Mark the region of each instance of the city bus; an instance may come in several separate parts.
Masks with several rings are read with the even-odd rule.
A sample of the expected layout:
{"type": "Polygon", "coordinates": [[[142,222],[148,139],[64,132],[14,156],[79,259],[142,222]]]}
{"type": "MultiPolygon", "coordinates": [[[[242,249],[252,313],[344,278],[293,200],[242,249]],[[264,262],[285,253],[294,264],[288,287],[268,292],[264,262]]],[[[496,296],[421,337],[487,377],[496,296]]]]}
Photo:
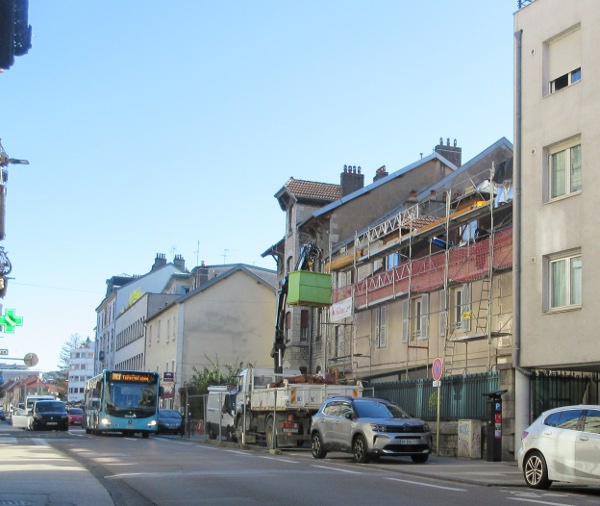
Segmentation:
{"type": "Polygon", "coordinates": [[[99,434],[117,432],[127,435],[139,433],[145,438],[157,431],[158,408],[160,396],[159,374],[155,372],[126,371],[104,370],[101,374],[87,381],[84,390],[84,411],[82,425],[88,434],[99,434]]]}

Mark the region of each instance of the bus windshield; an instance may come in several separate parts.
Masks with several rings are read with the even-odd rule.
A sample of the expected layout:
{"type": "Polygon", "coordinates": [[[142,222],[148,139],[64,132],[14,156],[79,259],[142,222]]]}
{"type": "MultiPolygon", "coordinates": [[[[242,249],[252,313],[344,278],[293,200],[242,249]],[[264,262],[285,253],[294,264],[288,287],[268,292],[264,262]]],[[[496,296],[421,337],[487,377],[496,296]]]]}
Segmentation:
{"type": "Polygon", "coordinates": [[[107,382],[106,401],[106,411],[108,415],[123,416],[150,416],[156,412],[156,384],[111,381],[107,382]]]}

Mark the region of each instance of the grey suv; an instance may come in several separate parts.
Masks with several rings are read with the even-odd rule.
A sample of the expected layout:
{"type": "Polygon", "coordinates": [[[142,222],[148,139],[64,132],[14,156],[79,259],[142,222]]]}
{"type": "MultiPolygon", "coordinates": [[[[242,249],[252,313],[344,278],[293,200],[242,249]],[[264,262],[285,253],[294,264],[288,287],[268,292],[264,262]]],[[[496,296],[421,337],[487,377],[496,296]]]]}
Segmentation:
{"type": "Polygon", "coordinates": [[[365,463],[372,458],[383,456],[410,456],[415,463],[426,463],[431,451],[431,432],[425,421],[411,417],[395,404],[387,400],[375,398],[362,398],[332,397],[324,402],[312,418],[311,433],[311,450],[314,458],[323,459],[329,451],[352,453],[356,462],[365,463]]]}

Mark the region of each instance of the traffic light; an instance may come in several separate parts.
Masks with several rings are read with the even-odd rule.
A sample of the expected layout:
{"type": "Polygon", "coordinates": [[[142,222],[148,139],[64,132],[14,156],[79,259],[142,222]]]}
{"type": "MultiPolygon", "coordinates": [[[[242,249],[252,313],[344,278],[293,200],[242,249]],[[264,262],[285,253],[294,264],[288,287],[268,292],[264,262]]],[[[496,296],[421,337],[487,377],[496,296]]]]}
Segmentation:
{"type": "Polygon", "coordinates": [[[21,56],[27,53],[31,47],[31,41],[32,29],[28,22],[28,0],[0,0],[0,69],[8,69],[13,65],[15,56],[21,56]]]}

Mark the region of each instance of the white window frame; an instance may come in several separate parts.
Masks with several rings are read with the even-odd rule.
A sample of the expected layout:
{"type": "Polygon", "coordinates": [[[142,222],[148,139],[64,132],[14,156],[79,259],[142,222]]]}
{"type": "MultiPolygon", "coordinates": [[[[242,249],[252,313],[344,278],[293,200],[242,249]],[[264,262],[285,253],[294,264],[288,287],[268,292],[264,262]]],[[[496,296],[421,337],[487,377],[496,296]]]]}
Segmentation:
{"type": "Polygon", "coordinates": [[[573,141],[556,146],[547,150],[547,200],[552,201],[564,198],[573,195],[581,193],[582,189],[582,148],[580,138],[573,141]],[[561,154],[563,159],[562,166],[559,170],[557,163],[561,154]]]}
{"type": "Polygon", "coordinates": [[[548,289],[547,308],[549,312],[577,309],[581,308],[582,304],[582,256],[580,251],[572,251],[566,254],[549,256],[547,259],[548,267],[548,289]],[[564,278],[561,283],[555,276],[562,275],[564,278]]]}
{"type": "Polygon", "coordinates": [[[402,336],[403,342],[407,342],[410,335],[410,340],[421,339],[427,339],[429,336],[429,294],[423,294],[416,297],[403,300],[403,329],[402,336]]]}
{"type": "Polygon", "coordinates": [[[564,75],[557,78],[549,82],[549,93],[552,94],[568,87],[575,83],[579,82],[581,79],[581,66],[564,75]],[[557,88],[558,81],[564,78],[566,78],[566,84],[557,88]]]}
{"type": "Polygon", "coordinates": [[[469,332],[471,327],[471,287],[468,283],[451,288],[450,314],[451,320],[451,327],[456,331],[469,332]]]}

